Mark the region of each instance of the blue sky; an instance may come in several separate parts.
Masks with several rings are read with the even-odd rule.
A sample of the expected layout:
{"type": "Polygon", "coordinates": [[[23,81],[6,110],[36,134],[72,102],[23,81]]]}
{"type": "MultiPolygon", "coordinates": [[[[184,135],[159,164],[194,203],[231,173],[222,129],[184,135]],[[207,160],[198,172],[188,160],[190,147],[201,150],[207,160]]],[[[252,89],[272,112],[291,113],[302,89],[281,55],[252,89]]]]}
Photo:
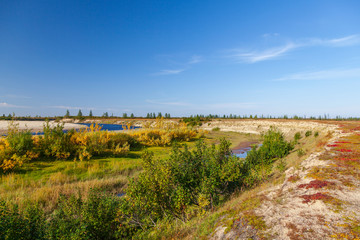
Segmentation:
{"type": "Polygon", "coordinates": [[[75,116],[80,108],[86,115],[92,108],[94,115],[131,113],[140,116],[150,112],[167,112],[174,116],[187,116],[193,114],[224,114],[305,115],[360,116],[360,2],[340,0],[296,1],[90,1],[0,1],[0,114],[35,115],[49,116],[64,115],[67,108],[75,116]]]}

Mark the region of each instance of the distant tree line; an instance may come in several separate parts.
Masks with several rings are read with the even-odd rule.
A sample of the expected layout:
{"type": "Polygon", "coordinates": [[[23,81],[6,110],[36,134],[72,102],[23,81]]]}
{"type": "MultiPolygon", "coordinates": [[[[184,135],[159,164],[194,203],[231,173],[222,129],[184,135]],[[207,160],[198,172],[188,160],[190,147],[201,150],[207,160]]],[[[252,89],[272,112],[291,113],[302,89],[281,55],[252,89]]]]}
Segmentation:
{"type": "MultiPolygon", "coordinates": [[[[166,113],[164,114],[160,112],[157,113],[153,112],[151,113],[147,113],[145,118],[149,119],[163,118],[167,119],[174,118],[180,118],[186,121],[193,121],[197,122],[204,121],[208,121],[212,119],[282,119],[305,120],[319,120],[356,121],[360,120],[360,117],[344,117],[339,115],[332,117],[328,114],[321,115],[317,116],[313,116],[287,115],[274,116],[270,115],[254,115],[250,114],[250,115],[225,114],[221,115],[217,114],[210,114],[206,115],[202,114],[191,115],[188,117],[171,117],[170,113],[166,113]]],[[[114,116],[114,114],[109,115],[109,113],[105,112],[100,116],[95,116],[91,109],[88,115],[83,114],[82,110],[80,108],[77,115],[71,115],[69,110],[66,110],[65,116],[50,116],[44,117],[37,115],[35,117],[29,116],[15,116],[15,113],[4,114],[0,115],[0,120],[38,120],[42,120],[47,119],[52,120],[64,118],[70,118],[82,120],[86,118],[128,118],[132,119],[135,118],[144,118],[143,116],[135,116],[132,112],[131,114],[125,113],[122,114],[122,117],[118,116],[114,116]]]]}

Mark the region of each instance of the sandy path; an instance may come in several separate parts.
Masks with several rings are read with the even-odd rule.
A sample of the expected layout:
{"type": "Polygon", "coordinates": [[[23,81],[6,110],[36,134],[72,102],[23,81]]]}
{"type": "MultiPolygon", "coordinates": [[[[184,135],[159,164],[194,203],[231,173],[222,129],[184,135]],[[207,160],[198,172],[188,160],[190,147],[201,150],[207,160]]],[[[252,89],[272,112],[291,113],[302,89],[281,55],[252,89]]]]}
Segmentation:
{"type": "MultiPolygon", "coordinates": [[[[21,130],[25,130],[28,129],[33,132],[36,132],[44,130],[43,129],[44,121],[15,121],[13,122],[19,126],[17,127],[21,130]]],[[[0,120],[0,134],[2,134],[6,133],[8,128],[11,121],[4,120],[0,120]]],[[[87,126],[71,123],[65,123],[64,128],[65,130],[74,129],[84,128],[87,126]]],[[[56,126],[57,123],[53,122],[55,121],[50,121],[50,126],[56,126]]]]}

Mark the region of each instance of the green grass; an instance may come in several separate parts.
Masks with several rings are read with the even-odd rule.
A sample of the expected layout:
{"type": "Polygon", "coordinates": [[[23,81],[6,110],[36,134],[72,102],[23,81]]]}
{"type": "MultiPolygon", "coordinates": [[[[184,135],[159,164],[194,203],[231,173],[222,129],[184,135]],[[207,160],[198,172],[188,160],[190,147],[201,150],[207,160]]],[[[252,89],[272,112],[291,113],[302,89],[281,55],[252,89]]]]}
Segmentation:
{"type": "MultiPolygon", "coordinates": [[[[55,160],[41,159],[27,163],[19,170],[8,174],[0,175],[0,194],[1,198],[11,202],[17,203],[21,206],[25,201],[38,202],[43,204],[44,208],[50,211],[55,207],[57,199],[60,194],[80,194],[86,196],[91,188],[100,188],[112,193],[121,193],[127,185],[130,178],[136,176],[141,170],[141,156],[145,150],[153,152],[155,158],[166,158],[170,153],[172,147],[144,147],[130,152],[125,157],[116,157],[94,158],[84,161],[60,160],[55,160]]],[[[207,134],[205,141],[209,143],[218,143],[221,137],[225,137],[231,141],[235,147],[239,142],[248,141],[257,138],[248,134],[243,134],[228,132],[216,132],[207,134]]],[[[195,145],[195,141],[185,143],[191,148],[195,145]]]]}

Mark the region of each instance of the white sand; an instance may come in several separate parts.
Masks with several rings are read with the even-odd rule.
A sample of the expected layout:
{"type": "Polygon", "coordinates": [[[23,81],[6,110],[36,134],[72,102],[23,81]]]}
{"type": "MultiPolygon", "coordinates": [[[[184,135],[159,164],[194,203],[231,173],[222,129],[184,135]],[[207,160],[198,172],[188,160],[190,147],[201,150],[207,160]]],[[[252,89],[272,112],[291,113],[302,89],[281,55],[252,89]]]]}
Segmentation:
{"type": "Polygon", "coordinates": [[[312,132],[318,131],[319,133],[324,132],[333,131],[338,127],[335,125],[310,121],[296,120],[240,120],[214,120],[210,122],[204,124],[200,127],[205,130],[211,130],[214,128],[219,127],[221,131],[229,131],[246,133],[259,134],[266,132],[272,125],[282,131],[285,135],[293,137],[296,132],[301,132],[302,134],[309,130],[314,131],[312,132]]]}
{"type": "MultiPolygon", "coordinates": [[[[27,129],[33,132],[43,131],[43,126],[45,123],[45,121],[14,121],[14,124],[17,124],[19,129],[22,130],[27,130],[27,129]]],[[[9,125],[12,122],[10,121],[4,120],[0,120],[0,133],[4,134],[5,133],[7,132],[9,125]]],[[[65,123],[64,126],[64,130],[75,129],[84,128],[87,126],[71,123],[65,123]]],[[[52,127],[57,125],[57,123],[53,121],[50,121],[50,126],[52,126],[52,127]]]]}

